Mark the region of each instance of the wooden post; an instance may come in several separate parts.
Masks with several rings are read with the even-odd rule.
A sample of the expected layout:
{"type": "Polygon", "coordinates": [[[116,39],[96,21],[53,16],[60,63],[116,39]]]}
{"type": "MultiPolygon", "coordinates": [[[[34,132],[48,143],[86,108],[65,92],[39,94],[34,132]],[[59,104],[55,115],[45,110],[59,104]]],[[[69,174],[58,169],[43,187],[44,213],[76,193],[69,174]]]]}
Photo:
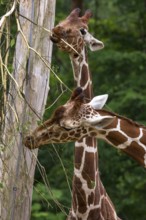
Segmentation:
{"type": "Polygon", "coordinates": [[[46,64],[50,67],[52,51],[52,44],[49,38],[49,33],[42,28],[41,27],[51,30],[54,24],[55,8],[56,0],[33,1],[35,0],[28,1],[20,0],[19,11],[19,15],[17,20],[18,30],[19,30],[17,38],[14,60],[14,70],[10,79],[10,86],[8,98],[7,110],[5,114],[5,124],[3,130],[3,143],[1,143],[3,150],[1,153],[1,167],[2,175],[0,175],[1,179],[0,196],[1,203],[0,218],[2,220],[29,220],[31,213],[31,205],[33,186],[34,174],[37,155],[37,150],[32,152],[23,146],[23,137],[26,132],[34,129],[37,125],[37,121],[39,121],[43,114],[49,89],[49,79],[50,71],[46,64]],[[41,57],[42,57],[45,61],[44,63],[41,57]],[[34,23],[30,22],[31,19],[34,23]]]}

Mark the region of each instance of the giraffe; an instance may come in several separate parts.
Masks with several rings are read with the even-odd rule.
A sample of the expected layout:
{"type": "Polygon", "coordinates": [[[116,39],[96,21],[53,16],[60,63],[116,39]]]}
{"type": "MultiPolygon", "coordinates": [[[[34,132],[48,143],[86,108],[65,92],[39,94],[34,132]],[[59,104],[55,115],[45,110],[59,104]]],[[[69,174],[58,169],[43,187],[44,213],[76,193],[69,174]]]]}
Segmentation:
{"type": "MultiPolygon", "coordinates": [[[[55,42],[59,48],[66,52],[68,52],[70,57],[73,69],[74,80],[77,86],[81,86],[84,90],[85,95],[87,100],[91,99],[93,94],[92,89],[92,81],[87,59],[87,55],[85,46],[88,45],[91,50],[94,51],[101,49],[104,47],[103,43],[97,39],[94,38],[88,31],[88,22],[91,16],[90,10],[87,10],[83,16],[79,18],[80,9],[74,9],[70,14],[65,20],[59,23],[52,31],[53,33],[51,38],[53,42],[55,42]],[[67,42],[68,44],[64,43],[67,42]]],[[[90,171],[86,172],[86,177],[90,178],[92,183],[93,179],[95,183],[101,181],[99,176],[99,172],[97,172],[98,166],[98,158],[96,154],[93,161],[89,156],[85,157],[85,164],[87,160],[91,165],[90,171]],[[93,176],[93,172],[94,174],[94,179],[93,176]]],[[[89,137],[85,138],[87,139],[80,140],[80,143],[76,142],[75,145],[75,150],[74,163],[81,162],[82,156],[79,160],[79,150],[84,146],[89,146],[93,148],[97,148],[96,139],[89,137]]],[[[77,206],[75,197],[80,193],[77,187],[80,183],[80,181],[75,172],[77,170],[74,170],[73,185],[72,183],[73,188],[73,192],[72,205],[77,206]]],[[[70,216],[78,214],[73,214],[73,206],[70,212],[70,216]]],[[[95,196],[97,196],[97,190],[95,190],[95,196]]],[[[86,204],[84,204],[84,209],[86,209],[86,204]]],[[[95,213],[100,211],[96,209],[95,213]]],[[[99,187],[98,183],[96,187],[99,187]]],[[[106,208],[109,210],[111,209],[106,208]]],[[[81,194],[81,189],[80,192],[81,194]]]]}
{"type": "MultiPolygon", "coordinates": [[[[145,168],[146,166],[146,126],[142,125],[127,118],[119,115],[115,113],[102,109],[105,104],[107,100],[107,95],[103,95],[94,97],[90,102],[86,103],[84,93],[82,89],[78,86],[73,92],[70,99],[67,102],[67,103],[57,108],[53,114],[51,118],[46,121],[41,125],[35,129],[32,133],[24,138],[24,145],[30,149],[38,148],[42,145],[50,143],[60,143],[73,142],[89,136],[104,140],[111,145],[129,155],[145,168]]],[[[97,150],[87,147],[86,148],[86,153],[94,154],[97,150]]],[[[83,154],[85,152],[83,150],[79,153],[83,154]]],[[[78,166],[79,162],[75,165],[78,166]]],[[[84,165],[82,164],[80,167],[84,165]]]]}
{"type": "MultiPolygon", "coordinates": [[[[59,23],[56,27],[53,28],[52,33],[51,40],[62,50],[69,53],[70,58],[73,69],[73,73],[74,79],[76,86],[83,88],[85,96],[87,100],[91,100],[93,95],[92,86],[92,80],[91,75],[89,69],[86,50],[86,45],[88,45],[91,51],[95,51],[103,48],[104,44],[100,41],[92,36],[88,31],[88,22],[92,14],[90,10],[87,10],[83,16],[79,18],[80,9],[78,8],[73,10],[67,18],[59,23]]],[[[99,172],[97,172],[98,168],[98,157],[95,153],[94,160],[87,155],[84,159],[84,163],[90,163],[90,170],[84,170],[86,173],[86,177],[84,174],[85,180],[90,177],[91,183],[93,180],[96,184],[100,179],[99,172]]],[[[83,159],[81,155],[79,159],[79,152],[82,148],[87,146],[97,151],[97,146],[96,139],[92,137],[87,137],[86,139],[82,139],[82,141],[75,143],[74,164],[79,163],[83,159]]],[[[69,215],[69,219],[75,215],[77,219],[80,214],[78,214],[73,211],[78,209],[77,208],[76,196],[80,197],[81,192],[82,194],[82,189],[79,190],[77,186],[80,185],[79,171],[77,175],[76,169],[74,170],[73,183],[72,185],[73,189],[72,208],[69,215]]],[[[86,203],[84,203],[80,209],[86,210],[86,203]]],[[[97,197],[97,190],[95,190],[94,196],[97,197]]],[[[95,210],[95,213],[101,212],[99,210],[95,210]]],[[[99,187],[98,183],[96,187],[99,187]]],[[[108,207],[108,212],[110,209],[108,207]]],[[[113,212],[113,208],[111,211],[113,212]]],[[[108,204],[105,205],[108,206],[108,204]]]]}
{"type": "MultiPolygon", "coordinates": [[[[92,86],[92,80],[91,75],[89,69],[87,56],[86,49],[86,45],[89,46],[91,51],[95,51],[103,48],[104,46],[103,42],[100,41],[92,36],[88,31],[88,22],[92,14],[90,10],[87,10],[83,16],[79,18],[80,9],[77,8],[73,10],[67,18],[59,23],[56,27],[53,28],[52,33],[51,40],[62,50],[68,53],[70,57],[71,62],[73,69],[73,73],[74,79],[76,86],[81,87],[84,91],[85,96],[87,100],[91,100],[93,95],[92,86]]],[[[72,219],[72,215],[73,216],[79,219],[80,213],[78,212],[86,210],[87,205],[86,202],[79,204],[79,207],[77,211],[78,202],[77,204],[76,197],[81,197],[82,189],[77,186],[81,185],[79,175],[79,170],[74,169],[74,173],[72,187],[73,188],[72,207],[69,215],[69,219],[72,219]]],[[[105,192],[105,190],[101,182],[98,169],[98,152],[94,155],[94,159],[89,156],[91,155],[87,155],[84,158],[84,163],[90,163],[90,170],[84,169],[84,174],[86,171],[86,175],[84,175],[85,181],[90,178],[90,183],[95,182],[97,188],[102,187],[105,192]],[[97,183],[100,182],[100,185],[97,183]]],[[[97,146],[96,139],[92,137],[88,137],[79,142],[75,142],[74,164],[79,163],[83,160],[82,155],[78,153],[86,147],[90,147],[93,151],[97,150],[97,146]]],[[[101,220],[103,215],[102,210],[95,209],[94,213],[98,216],[99,214],[101,220]]],[[[113,207],[112,210],[110,205],[111,201],[109,201],[109,204],[105,202],[106,207],[108,212],[113,212],[113,207]]],[[[98,197],[98,190],[96,189],[94,193],[94,197],[98,197]]],[[[93,210],[88,218],[91,218],[90,215],[93,215],[93,210]]],[[[114,217],[110,219],[117,219],[117,217],[114,217]]],[[[82,174],[80,171],[80,177],[82,174]]],[[[83,219],[86,219],[85,215],[83,219]]],[[[116,216],[116,214],[113,215],[116,216]]]]}

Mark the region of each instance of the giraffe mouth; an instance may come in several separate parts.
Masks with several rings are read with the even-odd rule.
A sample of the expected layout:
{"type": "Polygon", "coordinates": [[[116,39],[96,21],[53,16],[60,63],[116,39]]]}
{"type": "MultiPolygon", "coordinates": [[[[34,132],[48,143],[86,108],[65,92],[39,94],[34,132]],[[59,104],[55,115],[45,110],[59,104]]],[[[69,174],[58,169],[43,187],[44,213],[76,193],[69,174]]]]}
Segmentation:
{"type": "Polygon", "coordinates": [[[56,44],[60,42],[60,38],[59,38],[54,35],[52,35],[51,37],[50,35],[50,40],[54,43],[56,44]]]}
{"type": "Polygon", "coordinates": [[[61,128],[62,128],[67,131],[73,130],[75,128],[61,126],[61,128]]]}

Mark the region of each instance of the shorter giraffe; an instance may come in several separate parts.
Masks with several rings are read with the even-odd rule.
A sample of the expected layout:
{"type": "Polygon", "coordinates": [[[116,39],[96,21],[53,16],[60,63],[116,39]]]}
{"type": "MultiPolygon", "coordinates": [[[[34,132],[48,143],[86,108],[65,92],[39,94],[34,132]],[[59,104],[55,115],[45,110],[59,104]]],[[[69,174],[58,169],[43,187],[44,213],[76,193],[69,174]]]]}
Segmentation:
{"type": "Polygon", "coordinates": [[[146,168],[146,127],[135,122],[125,117],[120,116],[114,113],[102,109],[107,100],[107,95],[97,96],[92,99],[89,103],[85,103],[83,90],[79,87],[80,88],[75,89],[70,99],[65,105],[58,107],[51,118],[43,123],[43,124],[34,130],[31,135],[25,137],[24,142],[25,146],[31,149],[37,148],[44,144],[51,143],[60,143],[78,141],[85,137],[95,137],[106,140],[109,143],[115,147],[121,150],[133,158],[146,168]]]}

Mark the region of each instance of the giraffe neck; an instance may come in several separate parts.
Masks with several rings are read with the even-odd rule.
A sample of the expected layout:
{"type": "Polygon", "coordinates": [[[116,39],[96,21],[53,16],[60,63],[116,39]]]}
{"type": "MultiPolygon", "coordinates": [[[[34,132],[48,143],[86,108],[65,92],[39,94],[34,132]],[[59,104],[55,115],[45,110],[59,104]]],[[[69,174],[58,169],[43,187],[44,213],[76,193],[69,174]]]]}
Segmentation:
{"type": "MultiPolygon", "coordinates": [[[[108,219],[113,220],[117,220],[118,218],[115,211],[114,207],[104,188],[100,179],[98,167],[98,153],[97,142],[95,138],[91,137],[81,139],[80,141],[75,142],[74,172],[73,181],[73,189],[72,208],[68,217],[68,220],[75,219],[85,220],[90,219],[102,219],[104,220],[108,219]]],[[[84,92],[87,102],[91,99],[93,95],[92,88],[92,82],[88,64],[87,61],[87,57],[85,47],[83,49],[80,56],[76,58],[70,56],[73,69],[75,83],[84,90],[84,92]]]]}
{"type": "Polygon", "coordinates": [[[115,220],[120,219],[118,218],[113,205],[104,188],[100,179],[97,161],[97,151],[96,142],[93,143],[94,139],[95,138],[88,137],[90,138],[84,138],[81,140],[75,143],[74,173],[73,182],[73,193],[72,208],[69,215],[68,220],[77,219],[84,220],[92,219],[94,220],[99,219],[108,220],[106,219],[115,220]]]}
{"type": "Polygon", "coordinates": [[[146,127],[139,124],[127,118],[118,115],[114,113],[110,113],[110,112],[104,110],[100,111],[100,110],[97,112],[108,115],[116,116],[116,117],[112,124],[107,127],[100,132],[101,138],[105,139],[108,142],[117,148],[120,149],[130,156],[135,160],[141,164],[142,166],[146,167],[146,127]]]}
{"type": "Polygon", "coordinates": [[[81,87],[84,91],[85,96],[88,100],[92,98],[93,96],[92,85],[92,81],[91,76],[87,59],[86,49],[84,46],[79,56],[75,58],[72,54],[70,57],[73,69],[74,78],[76,85],[76,86],[81,87]]]}

